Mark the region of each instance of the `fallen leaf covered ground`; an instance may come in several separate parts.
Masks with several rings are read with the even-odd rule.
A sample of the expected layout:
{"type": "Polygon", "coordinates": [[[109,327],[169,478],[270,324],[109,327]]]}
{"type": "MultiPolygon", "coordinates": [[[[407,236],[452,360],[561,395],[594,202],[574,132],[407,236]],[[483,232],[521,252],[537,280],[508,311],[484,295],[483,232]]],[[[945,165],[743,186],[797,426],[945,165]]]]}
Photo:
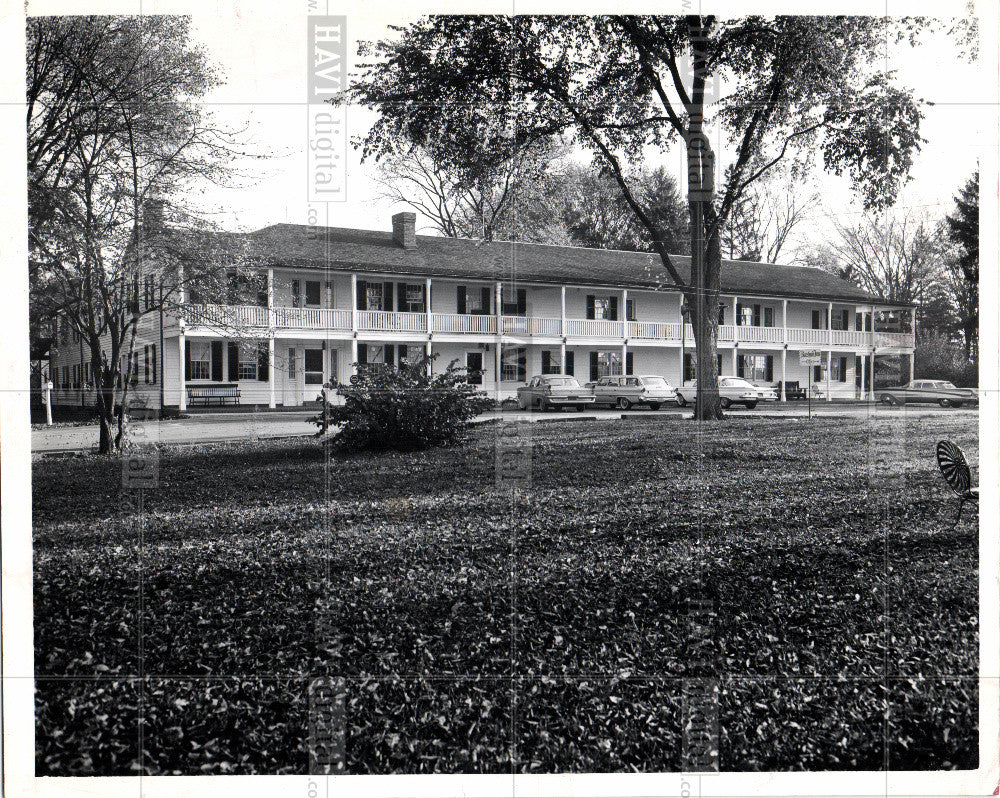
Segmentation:
{"type": "Polygon", "coordinates": [[[955,505],[933,461],[936,440],[951,437],[977,462],[976,419],[946,414],[918,418],[788,420],[741,418],[703,427],[677,417],[519,426],[531,450],[530,468],[518,488],[497,480],[498,427],[477,428],[463,445],[420,453],[328,456],[311,441],[244,442],[160,451],[160,484],[137,514],[121,504],[121,462],[97,458],[42,459],[33,464],[37,774],[43,775],[303,773],[327,730],[340,742],[333,759],[354,773],[658,771],[683,769],[699,745],[725,770],[974,768],[978,761],[978,527],[974,508],[949,532],[955,505]],[[318,677],[339,696],[332,705],[315,698],[318,677]],[[691,731],[693,714],[709,728],[705,744],[691,731]]]}

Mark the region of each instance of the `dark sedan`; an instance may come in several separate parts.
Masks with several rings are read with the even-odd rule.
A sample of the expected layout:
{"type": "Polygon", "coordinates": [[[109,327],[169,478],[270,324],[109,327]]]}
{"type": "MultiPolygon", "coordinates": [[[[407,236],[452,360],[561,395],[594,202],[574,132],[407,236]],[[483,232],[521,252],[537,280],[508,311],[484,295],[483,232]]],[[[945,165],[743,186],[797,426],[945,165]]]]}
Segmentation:
{"type": "Polygon", "coordinates": [[[960,407],[966,404],[978,404],[978,393],[973,389],[956,387],[951,382],[939,380],[914,380],[904,386],[881,389],[876,393],[880,402],[890,405],[901,405],[911,403],[935,403],[943,407],[960,407]]]}

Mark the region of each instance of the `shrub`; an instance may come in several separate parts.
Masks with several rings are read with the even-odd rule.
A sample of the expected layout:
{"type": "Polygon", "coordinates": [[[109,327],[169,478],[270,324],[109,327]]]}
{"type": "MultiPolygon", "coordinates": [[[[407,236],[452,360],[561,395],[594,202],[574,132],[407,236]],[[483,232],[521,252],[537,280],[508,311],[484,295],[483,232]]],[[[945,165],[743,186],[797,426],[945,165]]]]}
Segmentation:
{"type": "Polygon", "coordinates": [[[934,333],[927,333],[919,337],[915,349],[914,373],[915,378],[947,380],[960,387],[978,387],[978,365],[973,361],[968,360],[961,345],[951,340],[947,336],[934,333]]]}
{"type": "Polygon", "coordinates": [[[401,366],[397,369],[381,365],[364,365],[348,384],[328,383],[324,388],[321,413],[311,420],[319,427],[318,436],[328,438],[330,429],[336,429],[331,438],[337,446],[352,450],[415,450],[454,442],[473,417],[493,406],[493,401],[468,382],[468,370],[456,366],[454,360],[443,373],[429,376],[436,354],[415,364],[401,366]],[[334,404],[330,401],[332,394],[343,398],[343,404],[334,404]]]}

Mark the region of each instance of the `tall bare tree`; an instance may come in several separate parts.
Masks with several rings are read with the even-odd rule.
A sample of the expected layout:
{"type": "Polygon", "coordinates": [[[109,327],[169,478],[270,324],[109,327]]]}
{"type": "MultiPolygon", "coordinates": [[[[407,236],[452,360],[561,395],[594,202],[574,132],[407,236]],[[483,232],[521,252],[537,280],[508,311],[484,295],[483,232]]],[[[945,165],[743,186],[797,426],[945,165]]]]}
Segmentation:
{"type": "Polygon", "coordinates": [[[787,246],[794,231],[807,217],[819,208],[819,196],[816,192],[805,193],[794,179],[782,170],[751,184],[734,203],[729,219],[721,234],[723,254],[731,259],[769,263],[777,263],[783,251],[787,253],[787,246]]]}
{"type": "Polygon", "coordinates": [[[224,179],[224,166],[237,144],[229,132],[215,127],[198,101],[220,78],[202,50],[190,42],[188,18],[146,15],[141,17],[46,17],[27,20],[27,124],[29,179],[29,265],[33,291],[44,315],[63,317],[80,335],[89,354],[100,423],[100,452],[122,446],[132,354],[140,319],[174,303],[185,280],[210,281],[216,271],[241,259],[242,254],[217,252],[225,239],[204,235],[172,236],[163,233],[158,221],[186,212],[180,197],[198,181],[224,179]]]}

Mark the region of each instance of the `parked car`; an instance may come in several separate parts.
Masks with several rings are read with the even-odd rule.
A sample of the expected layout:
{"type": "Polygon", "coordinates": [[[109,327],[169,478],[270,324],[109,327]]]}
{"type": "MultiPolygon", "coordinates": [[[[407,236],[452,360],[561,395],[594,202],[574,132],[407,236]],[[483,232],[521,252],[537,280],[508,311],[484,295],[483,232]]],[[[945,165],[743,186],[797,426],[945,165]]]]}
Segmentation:
{"type": "Polygon", "coordinates": [[[752,383],[760,395],[761,401],[777,401],[779,397],[778,390],[776,387],[767,385],[760,385],[756,383],[752,383]]]}
{"type": "MultiPolygon", "coordinates": [[[[719,377],[719,384],[720,402],[723,408],[727,408],[734,404],[743,404],[749,409],[753,409],[762,398],[760,390],[744,379],[736,377],[719,377]]],[[[677,404],[682,406],[695,401],[697,390],[697,382],[695,381],[690,385],[677,388],[677,404]]]]}
{"type": "Polygon", "coordinates": [[[594,403],[595,399],[593,392],[582,386],[573,376],[559,375],[540,375],[532,378],[527,385],[517,388],[517,402],[520,409],[537,408],[541,410],[569,406],[581,411],[594,403]]]}
{"type": "Polygon", "coordinates": [[[898,387],[881,389],[876,392],[879,400],[887,405],[914,403],[936,403],[943,407],[960,407],[964,404],[978,403],[978,393],[973,389],[956,387],[951,382],[940,380],[913,380],[906,385],[898,387]]]}
{"type": "Polygon", "coordinates": [[[654,375],[644,375],[640,376],[614,376],[602,377],[595,383],[588,383],[587,387],[593,391],[596,404],[616,406],[624,411],[634,405],[645,405],[656,411],[668,401],[676,400],[676,390],[663,377],[654,375]]]}

